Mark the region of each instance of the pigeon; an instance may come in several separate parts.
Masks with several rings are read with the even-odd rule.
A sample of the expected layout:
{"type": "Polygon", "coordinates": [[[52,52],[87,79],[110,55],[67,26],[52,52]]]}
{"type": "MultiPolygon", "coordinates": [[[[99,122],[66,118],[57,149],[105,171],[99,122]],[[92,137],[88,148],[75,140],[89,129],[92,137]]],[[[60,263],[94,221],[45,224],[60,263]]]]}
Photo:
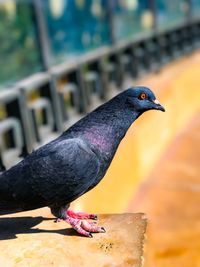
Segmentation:
{"type": "Polygon", "coordinates": [[[16,165],[5,171],[0,174],[0,215],[35,209],[48,206],[51,210],[51,213],[56,217],[58,221],[62,220],[66,222],[81,235],[88,237],[92,237],[92,233],[102,233],[106,230],[92,221],[97,219],[97,215],[80,212],[75,212],[69,209],[70,203],[96,186],[102,179],[105,175],[110,165],[120,143],[130,126],[140,115],[149,110],[156,110],[165,111],[164,107],[159,103],[151,89],[141,86],[127,89],[85,116],[60,135],[59,137],[35,150],[16,165]]]}

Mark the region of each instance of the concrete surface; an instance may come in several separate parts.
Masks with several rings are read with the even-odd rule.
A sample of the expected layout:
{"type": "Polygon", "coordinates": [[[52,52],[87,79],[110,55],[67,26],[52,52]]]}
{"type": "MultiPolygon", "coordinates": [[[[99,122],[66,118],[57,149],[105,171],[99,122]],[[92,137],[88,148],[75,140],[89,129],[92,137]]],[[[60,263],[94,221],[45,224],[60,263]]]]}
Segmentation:
{"type": "Polygon", "coordinates": [[[70,226],[64,222],[55,223],[50,213],[48,208],[15,214],[11,216],[0,216],[0,267],[46,267],[50,266],[63,267],[95,266],[98,267],[127,266],[140,267],[142,262],[144,235],[146,227],[146,220],[143,214],[139,213],[135,214],[124,214],[102,215],[99,216],[98,224],[104,226],[108,232],[101,234],[94,234],[94,238],[89,238],[78,236],[74,230],[70,228],[70,226]]]}

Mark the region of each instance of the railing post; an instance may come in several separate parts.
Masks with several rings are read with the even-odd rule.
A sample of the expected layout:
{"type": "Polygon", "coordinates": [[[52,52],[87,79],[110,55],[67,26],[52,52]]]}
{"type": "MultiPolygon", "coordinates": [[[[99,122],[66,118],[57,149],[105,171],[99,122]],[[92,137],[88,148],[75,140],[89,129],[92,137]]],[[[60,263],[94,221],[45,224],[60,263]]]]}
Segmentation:
{"type": "Polygon", "coordinates": [[[115,44],[116,40],[115,39],[114,29],[113,22],[113,0],[108,1],[106,2],[107,4],[107,11],[109,23],[109,28],[110,42],[112,45],[115,44]]]}
{"type": "Polygon", "coordinates": [[[40,49],[41,56],[44,70],[48,70],[50,66],[50,55],[49,42],[48,38],[47,29],[44,17],[44,15],[42,11],[42,4],[41,0],[33,0],[33,8],[34,12],[35,20],[38,36],[38,41],[40,49]]]}
{"type": "Polygon", "coordinates": [[[156,4],[156,0],[149,0],[150,5],[150,9],[152,13],[153,17],[153,28],[154,32],[158,29],[157,18],[157,11],[156,4]]]}
{"type": "MultiPolygon", "coordinates": [[[[51,66],[51,56],[49,44],[49,39],[47,31],[47,26],[45,21],[42,3],[42,0],[33,0],[33,5],[36,23],[39,39],[38,39],[40,47],[41,54],[43,66],[45,71],[49,71],[51,66]]],[[[62,114],[59,101],[59,97],[58,97],[56,84],[53,77],[51,77],[50,85],[51,97],[52,104],[55,115],[55,122],[56,120],[55,130],[61,131],[63,130],[62,121],[62,114]]]]}

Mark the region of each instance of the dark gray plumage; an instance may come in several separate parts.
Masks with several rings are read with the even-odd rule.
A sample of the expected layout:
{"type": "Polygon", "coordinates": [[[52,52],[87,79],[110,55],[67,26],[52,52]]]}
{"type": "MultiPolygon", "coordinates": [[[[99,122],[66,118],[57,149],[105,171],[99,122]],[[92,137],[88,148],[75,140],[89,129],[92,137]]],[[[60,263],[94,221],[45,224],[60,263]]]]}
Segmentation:
{"type": "Polygon", "coordinates": [[[164,109],[157,101],[150,89],[143,87],[135,87],[127,90],[121,93],[86,116],[76,123],[60,136],[56,139],[34,151],[23,160],[13,167],[1,174],[0,179],[0,214],[15,212],[49,206],[54,214],[59,217],[65,216],[63,211],[68,204],[98,184],[105,174],[114,156],[118,146],[132,122],[140,116],[144,112],[151,109],[155,109],[164,111],[164,109]]]}

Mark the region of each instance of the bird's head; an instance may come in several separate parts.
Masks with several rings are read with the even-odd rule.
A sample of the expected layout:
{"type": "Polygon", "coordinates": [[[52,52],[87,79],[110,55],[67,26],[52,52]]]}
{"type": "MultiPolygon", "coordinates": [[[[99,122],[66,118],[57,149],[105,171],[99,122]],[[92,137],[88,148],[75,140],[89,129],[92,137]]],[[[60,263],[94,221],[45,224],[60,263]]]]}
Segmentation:
{"type": "Polygon", "coordinates": [[[149,88],[141,86],[139,86],[132,88],[128,89],[124,92],[126,95],[126,99],[127,103],[129,106],[129,108],[133,108],[134,110],[142,113],[148,110],[153,110],[151,109],[159,110],[164,112],[165,110],[164,108],[159,102],[156,98],[154,94],[149,88]]]}

